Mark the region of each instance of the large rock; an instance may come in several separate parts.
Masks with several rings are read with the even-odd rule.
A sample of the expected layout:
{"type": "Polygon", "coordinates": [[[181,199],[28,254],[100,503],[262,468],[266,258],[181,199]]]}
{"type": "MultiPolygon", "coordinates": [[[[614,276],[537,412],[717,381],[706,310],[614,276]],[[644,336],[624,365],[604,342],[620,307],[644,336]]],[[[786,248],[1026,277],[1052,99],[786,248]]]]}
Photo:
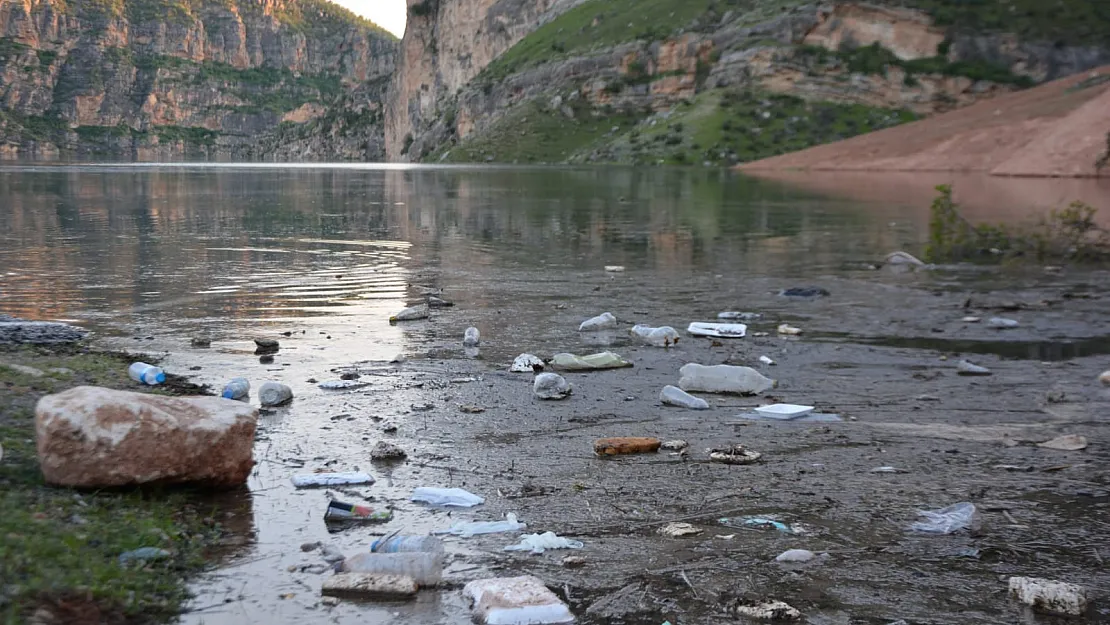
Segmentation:
{"type": "Polygon", "coordinates": [[[59,485],[86,488],[108,487],[152,483],[193,483],[217,487],[232,487],[244,483],[253,467],[252,449],[258,411],[243,402],[214,397],[169,397],[84,386],[41,398],[36,408],[37,451],[46,482],[59,485]]]}
{"type": "Polygon", "coordinates": [[[80,341],[87,335],[87,331],[81,328],[64,323],[32,321],[25,321],[0,315],[0,344],[46,344],[69,343],[80,341]]]}

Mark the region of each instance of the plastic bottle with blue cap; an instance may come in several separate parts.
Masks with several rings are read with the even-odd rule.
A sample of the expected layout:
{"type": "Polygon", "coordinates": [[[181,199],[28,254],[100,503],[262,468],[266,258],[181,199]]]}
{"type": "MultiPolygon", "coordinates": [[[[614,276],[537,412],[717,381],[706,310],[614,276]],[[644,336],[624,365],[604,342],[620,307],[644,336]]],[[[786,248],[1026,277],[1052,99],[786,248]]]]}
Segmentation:
{"type": "Polygon", "coordinates": [[[143,362],[136,362],[129,366],[128,373],[130,378],[137,382],[149,385],[156,385],[164,383],[166,378],[164,371],[160,368],[143,362]]]}

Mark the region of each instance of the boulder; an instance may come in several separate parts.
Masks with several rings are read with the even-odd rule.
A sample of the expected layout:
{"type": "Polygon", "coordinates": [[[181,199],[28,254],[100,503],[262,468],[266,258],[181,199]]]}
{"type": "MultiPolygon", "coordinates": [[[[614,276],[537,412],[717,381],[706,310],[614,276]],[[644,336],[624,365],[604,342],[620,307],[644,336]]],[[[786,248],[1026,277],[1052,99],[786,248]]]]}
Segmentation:
{"type": "Polygon", "coordinates": [[[32,321],[25,321],[3,316],[0,320],[0,344],[48,344],[73,343],[82,340],[89,333],[84,329],[64,323],[32,321]]]}
{"type": "Polygon", "coordinates": [[[242,402],[215,397],[170,397],[86,386],[41,398],[36,408],[35,423],[38,454],[42,471],[47,483],[82,488],[98,488],[153,483],[191,483],[215,487],[232,487],[243,484],[253,468],[252,450],[258,414],[256,410],[242,402]]]}

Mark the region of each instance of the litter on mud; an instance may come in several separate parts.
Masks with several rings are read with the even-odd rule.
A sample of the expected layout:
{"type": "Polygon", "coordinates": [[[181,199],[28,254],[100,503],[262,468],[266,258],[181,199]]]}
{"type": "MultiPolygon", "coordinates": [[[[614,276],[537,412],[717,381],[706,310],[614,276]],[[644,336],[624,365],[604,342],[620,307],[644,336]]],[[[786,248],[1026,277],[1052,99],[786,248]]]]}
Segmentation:
{"type": "Polygon", "coordinates": [[[531,354],[525,353],[515,358],[510,368],[510,372],[524,373],[525,372],[530,373],[543,371],[545,364],[543,360],[531,354]]]}
{"type": "Polygon", "coordinates": [[[372,553],[357,554],[342,561],[340,571],[344,573],[356,573],[386,575],[397,575],[411,578],[418,586],[425,587],[435,586],[441,582],[444,556],[443,552],[414,552],[372,553]]]}
{"type": "Polygon", "coordinates": [[[740,518],[722,518],[717,521],[726,527],[743,528],[771,528],[785,534],[799,534],[801,533],[797,528],[777,520],[760,517],[744,517],[740,518]]]}
{"type": "Polygon", "coordinates": [[[615,316],[608,312],[606,312],[582,322],[579,327],[579,332],[607,330],[615,328],[619,323],[615,316]]]}
{"type": "Polygon", "coordinates": [[[426,503],[434,506],[457,507],[472,507],[482,504],[485,500],[481,497],[460,488],[417,487],[413,492],[411,500],[415,502],[426,503]]]}
{"type": "Polygon", "coordinates": [[[370,385],[370,383],[357,380],[330,380],[318,384],[318,388],[325,390],[351,390],[365,387],[370,385]]]}
{"type": "Polygon", "coordinates": [[[533,390],[533,395],[537,398],[543,400],[557,400],[564,399],[572,393],[572,386],[560,375],[553,373],[541,373],[534,379],[533,390]]]}
{"type": "Polygon", "coordinates": [[[803,330],[785,323],[782,323],[777,328],[777,332],[781,335],[790,336],[794,336],[802,334],[803,330]]]}
{"type": "Polygon", "coordinates": [[[295,475],[290,479],[296,488],[304,488],[343,485],[373,484],[375,480],[370,474],[359,472],[326,472],[322,473],[301,474],[295,475]]]}
{"type": "Polygon", "coordinates": [[[770,366],[776,365],[775,361],[769,357],[765,355],[760,355],[759,361],[764,364],[770,366]]]}
{"type": "Polygon", "coordinates": [[[816,407],[791,404],[772,404],[754,408],[754,411],[763,416],[774,419],[789,420],[801,417],[812,413],[816,407]]]}
{"type": "Polygon", "coordinates": [[[547,532],[542,534],[531,534],[522,536],[518,544],[506,546],[503,551],[528,551],[534,554],[542,554],[545,550],[570,549],[581,549],[585,545],[581,542],[557,536],[554,532],[547,532]]]}
{"type": "Polygon", "coordinates": [[[566,605],[546,587],[543,581],[531,575],[512,578],[497,578],[472,581],[464,586],[463,593],[471,602],[475,621],[484,625],[539,625],[571,623],[576,619],[566,605]]]}
{"type": "Polygon", "coordinates": [[[776,382],[764,376],[757,371],[748,367],[725,365],[708,366],[694,363],[690,363],[681,367],[679,385],[681,389],[688,392],[729,393],[747,395],[759,394],[774,387],[776,382]]]}
{"type": "Polygon", "coordinates": [[[614,437],[595,440],[593,447],[596,454],[605,456],[646,453],[654,453],[659,449],[662,443],[658,438],[640,437],[614,437]]]}
{"type": "Polygon", "coordinates": [[[992,317],[987,321],[988,326],[997,329],[1013,329],[1019,327],[1020,323],[1016,320],[1000,317],[992,317]]]}
{"type": "Polygon", "coordinates": [[[802,614],[796,609],[784,602],[776,600],[742,603],[736,607],[736,611],[739,616],[760,620],[776,621],[801,619],[802,614]]]}
{"type": "Polygon", "coordinates": [[[1088,441],[1085,437],[1078,435],[1064,435],[1038,444],[1037,446],[1043,448],[1062,451],[1077,451],[1085,449],[1088,445],[1088,441]]]}
{"type": "Polygon", "coordinates": [[[703,533],[704,530],[688,523],[682,523],[677,522],[673,523],[669,523],[658,529],[658,533],[663,536],[669,538],[678,538],[697,535],[703,533]]]}
{"type": "Polygon", "coordinates": [[[404,309],[389,317],[390,324],[394,324],[398,322],[426,319],[429,317],[429,305],[419,305],[404,309]]]}
{"type": "Polygon", "coordinates": [[[761,453],[746,449],[741,445],[733,445],[725,448],[713,448],[708,450],[709,458],[712,462],[731,465],[745,465],[752,464],[759,461],[763,457],[761,453]]]}
{"type": "Polygon", "coordinates": [[[693,396],[674,386],[667,385],[660,392],[660,402],[665,405],[686,408],[694,410],[709,410],[710,406],[705,400],[693,396]]]}
{"type": "Polygon", "coordinates": [[[526,529],[527,525],[518,521],[516,514],[508,513],[503,521],[481,521],[457,522],[447,530],[438,530],[432,533],[439,535],[452,535],[467,538],[477,535],[496,533],[522,531],[526,529]]]}
{"type": "Polygon", "coordinates": [[[731,320],[752,321],[757,320],[762,318],[762,314],[749,312],[727,311],[718,313],[717,318],[723,320],[731,320]]]}
{"type": "Polygon", "coordinates": [[[366,506],[361,506],[333,500],[329,502],[324,517],[325,521],[334,522],[343,522],[360,521],[372,523],[381,523],[390,521],[394,515],[391,509],[376,509],[366,506]]]}
{"type": "Polygon", "coordinates": [[[816,557],[814,553],[810,551],[802,549],[792,549],[784,552],[775,558],[775,562],[786,563],[802,563],[810,561],[816,557]]]}
{"type": "Polygon", "coordinates": [[[419,589],[416,581],[409,577],[400,575],[357,573],[339,573],[324,580],[321,589],[322,594],[328,596],[390,601],[409,600],[415,597],[419,589]]]}
{"type": "Polygon", "coordinates": [[[630,333],[632,337],[645,344],[657,347],[669,347],[677,345],[680,337],[677,331],[673,328],[669,326],[653,327],[639,324],[630,329],[630,333]]]}
{"type": "Polygon", "coordinates": [[[779,295],[784,297],[801,298],[810,298],[830,296],[830,292],[823,288],[811,286],[807,287],[797,287],[780,290],[779,295]]]}
{"type": "Polygon", "coordinates": [[[958,375],[967,376],[989,376],[993,374],[988,368],[972,363],[966,360],[962,360],[957,363],[957,371],[958,375]]]}
{"type": "Polygon", "coordinates": [[[966,502],[931,511],[921,510],[917,513],[927,520],[912,523],[909,529],[917,532],[937,534],[950,534],[965,529],[972,528],[977,521],[977,510],[973,504],[966,502]]]}
{"type": "Polygon", "coordinates": [[[694,336],[698,336],[720,338],[743,338],[746,334],[747,328],[746,324],[720,323],[694,322],[689,324],[687,332],[694,336]]]}
{"type": "Polygon", "coordinates": [[[566,371],[580,371],[601,370],[632,367],[634,365],[617,354],[610,352],[603,352],[584,356],[579,356],[568,353],[561,353],[554,355],[550,363],[555,368],[566,371]]]}

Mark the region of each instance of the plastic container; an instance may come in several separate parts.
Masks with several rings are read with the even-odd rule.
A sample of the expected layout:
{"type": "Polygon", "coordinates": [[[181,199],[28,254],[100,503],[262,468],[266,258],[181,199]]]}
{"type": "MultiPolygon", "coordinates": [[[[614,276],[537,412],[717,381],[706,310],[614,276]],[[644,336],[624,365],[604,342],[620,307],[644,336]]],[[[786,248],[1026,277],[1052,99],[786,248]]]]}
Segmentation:
{"type": "Polygon", "coordinates": [[[250,384],[246,378],[239,377],[231,379],[223,389],[221,396],[226,399],[239,400],[243,399],[249,396],[250,384]]]}
{"type": "Polygon", "coordinates": [[[692,363],[683,366],[680,370],[681,377],[678,386],[685,391],[705,392],[714,393],[758,394],[775,387],[775,382],[749,367],[724,365],[708,366],[692,363]]]}
{"type": "Polygon", "coordinates": [[[761,415],[777,419],[789,420],[812,413],[815,407],[789,404],[773,404],[754,408],[755,412],[761,415]]]}
{"type": "Polygon", "coordinates": [[[746,334],[747,327],[745,324],[731,323],[694,322],[689,324],[687,332],[694,336],[698,336],[722,338],[743,338],[746,334]]]}
{"type": "Polygon", "coordinates": [[[579,331],[594,331],[612,329],[616,327],[618,322],[613,314],[606,312],[580,323],[579,331]]]}
{"type": "Polygon", "coordinates": [[[629,331],[633,336],[646,344],[658,347],[669,347],[675,345],[680,338],[678,332],[673,328],[669,326],[655,327],[644,325],[636,325],[629,331]]]}
{"type": "Polygon", "coordinates": [[[388,319],[391,324],[401,321],[407,321],[425,319],[429,317],[429,309],[428,305],[419,305],[403,309],[388,319]]]}
{"type": "Polygon", "coordinates": [[[360,553],[345,559],[340,566],[340,571],[349,573],[389,574],[410,577],[420,586],[434,586],[442,580],[444,556],[443,552],[402,552],[400,553],[360,553]]]}
{"type": "Polygon", "coordinates": [[[166,377],[164,372],[161,368],[142,362],[136,362],[129,366],[128,373],[130,378],[137,382],[149,385],[157,385],[165,382],[166,377]]]}
{"type": "Polygon", "coordinates": [[[293,397],[292,389],[288,385],[270,381],[263,384],[259,390],[259,398],[261,406],[278,406],[283,405],[291,401],[293,397]]]}
{"type": "Polygon", "coordinates": [[[665,405],[681,407],[696,410],[707,410],[711,408],[705,400],[693,396],[674,386],[668,385],[662,389],[660,396],[660,401],[665,405]]]}
{"type": "Polygon", "coordinates": [[[480,341],[480,333],[478,329],[474,327],[469,327],[464,331],[463,345],[467,347],[475,347],[479,345],[480,341]]]}
{"type": "Polygon", "coordinates": [[[452,507],[472,507],[484,503],[484,498],[460,488],[419,487],[413,490],[412,501],[425,503],[433,505],[452,507]]]}
{"type": "Polygon", "coordinates": [[[505,520],[492,522],[487,521],[457,522],[450,528],[446,530],[439,530],[433,533],[440,534],[449,534],[467,538],[477,535],[495,533],[522,531],[526,529],[527,525],[518,521],[517,516],[512,513],[508,513],[505,520]]]}
{"type": "Polygon", "coordinates": [[[471,581],[463,589],[463,594],[471,600],[476,622],[486,625],[536,625],[574,623],[575,618],[566,604],[547,588],[542,580],[532,576],[524,576],[513,578],[499,578],[471,581]]]}
{"type": "Polygon", "coordinates": [[[379,539],[371,543],[371,553],[415,553],[419,552],[440,553],[445,550],[442,541],[438,538],[431,536],[396,535],[379,539]]]}
{"type": "Polygon", "coordinates": [[[539,399],[550,400],[556,400],[565,398],[572,393],[572,386],[561,376],[557,374],[548,372],[537,375],[534,380],[533,395],[539,399]]]}

